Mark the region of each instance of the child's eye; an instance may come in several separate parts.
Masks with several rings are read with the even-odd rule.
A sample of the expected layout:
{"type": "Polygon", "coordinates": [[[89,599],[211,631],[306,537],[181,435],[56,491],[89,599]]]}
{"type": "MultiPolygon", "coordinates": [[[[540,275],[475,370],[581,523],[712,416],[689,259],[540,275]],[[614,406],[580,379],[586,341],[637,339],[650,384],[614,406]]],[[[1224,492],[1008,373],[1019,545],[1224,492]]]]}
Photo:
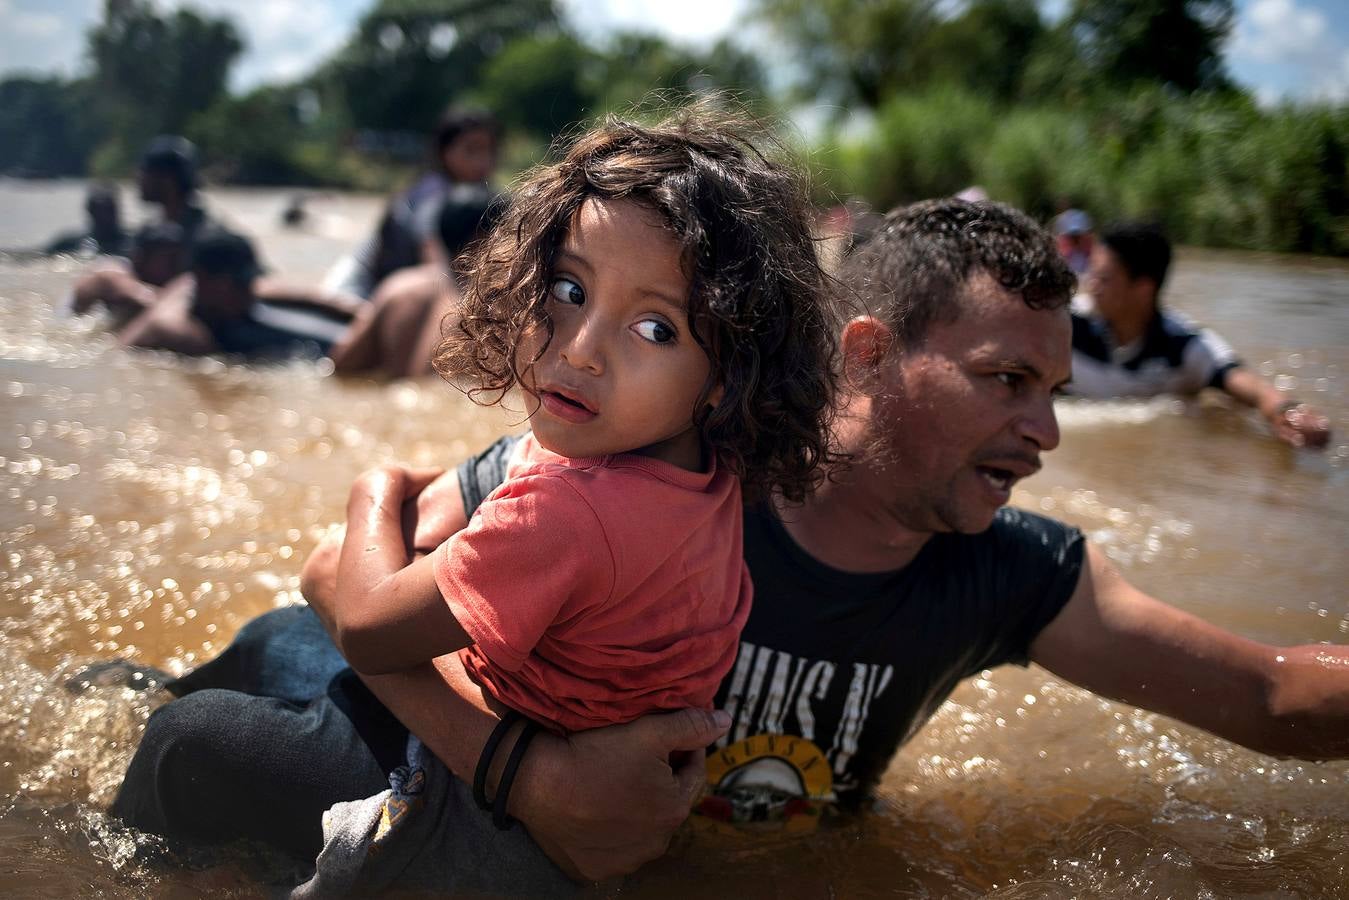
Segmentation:
{"type": "Polygon", "coordinates": [[[672,342],[676,336],[675,330],[664,322],[653,319],[645,319],[633,326],[637,333],[645,339],[654,343],[661,344],[672,342]]]}
{"type": "Polygon", "coordinates": [[[585,294],[583,289],[575,282],[568,278],[562,277],[555,277],[550,285],[549,292],[552,297],[559,302],[574,305],[582,305],[585,301],[585,294]]]}

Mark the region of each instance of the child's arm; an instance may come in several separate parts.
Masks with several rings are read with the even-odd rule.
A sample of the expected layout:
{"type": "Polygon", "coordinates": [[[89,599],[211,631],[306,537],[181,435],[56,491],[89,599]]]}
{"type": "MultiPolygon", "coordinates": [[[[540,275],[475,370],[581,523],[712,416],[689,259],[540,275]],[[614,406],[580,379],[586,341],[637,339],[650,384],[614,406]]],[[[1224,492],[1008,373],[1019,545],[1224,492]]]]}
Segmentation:
{"type": "Polygon", "coordinates": [[[347,512],[347,530],[339,560],[337,601],[332,611],[334,639],[346,660],[360,673],[377,674],[404,669],[473,643],[450,611],[435,581],[433,555],[413,561],[403,527],[403,505],[440,474],[440,470],[413,470],[391,465],[362,474],[351,490],[347,512]]]}

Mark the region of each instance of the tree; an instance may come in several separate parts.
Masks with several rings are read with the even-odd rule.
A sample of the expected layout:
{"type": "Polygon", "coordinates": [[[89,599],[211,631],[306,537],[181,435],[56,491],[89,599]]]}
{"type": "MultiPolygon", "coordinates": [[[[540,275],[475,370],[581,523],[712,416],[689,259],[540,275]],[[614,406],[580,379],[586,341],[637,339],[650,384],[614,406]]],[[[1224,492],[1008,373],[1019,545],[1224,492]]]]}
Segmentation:
{"type": "Polygon", "coordinates": [[[546,143],[557,134],[588,115],[593,109],[595,97],[586,82],[586,72],[596,65],[596,53],[569,33],[528,36],[514,41],[483,67],[481,82],[473,93],[474,99],[493,111],[508,130],[524,132],[546,143]]]}
{"type": "Polygon", "coordinates": [[[803,73],[798,92],[813,99],[831,101],[847,108],[858,104],[876,110],[890,95],[926,80],[922,45],[940,21],[938,0],[755,0],[753,13],[790,47],[793,64],[803,73]]]}
{"type": "Polygon", "coordinates": [[[79,175],[84,173],[88,158],[99,137],[98,123],[88,114],[90,89],[86,81],[71,82],[58,78],[15,77],[0,82],[0,172],[42,176],[79,175]]]}
{"type": "Polygon", "coordinates": [[[920,55],[925,61],[926,77],[930,82],[952,84],[1002,100],[1012,100],[1021,92],[1026,66],[1047,32],[1035,0],[971,0],[959,14],[936,25],[921,44],[920,55]]]}
{"type": "Polygon", "coordinates": [[[1075,0],[1061,27],[1070,35],[1087,76],[1113,87],[1131,87],[1140,83],[1159,82],[1187,93],[1203,89],[1223,89],[1230,86],[1223,64],[1222,47],[1233,24],[1234,0],[1075,0]]]}
{"type": "Polygon", "coordinates": [[[479,79],[485,64],[516,38],[557,32],[559,19],[554,0],[513,0],[509,3],[492,0],[380,0],[360,21],[353,38],[323,70],[322,77],[336,81],[355,126],[374,130],[426,132],[446,107],[463,99],[479,79]]]}
{"type": "Polygon", "coordinates": [[[722,39],[705,52],[689,50],[650,33],[622,32],[612,36],[597,55],[596,63],[589,71],[590,91],[596,96],[601,109],[621,111],[640,104],[653,94],[670,103],[683,103],[703,94],[716,91],[733,94],[751,106],[762,102],[766,95],[764,74],[759,61],[727,39],[722,39]]]}
{"type": "Polygon", "coordinates": [[[89,52],[94,68],[94,80],[102,101],[125,140],[136,145],[155,133],[180,133],[194,114],[201,112],[226,93],[229,70],[244,46],[231,20],[208,18],[186,7],[163,17],[148,0],[106,0],[104,20],[88,34],[89,52]]]}

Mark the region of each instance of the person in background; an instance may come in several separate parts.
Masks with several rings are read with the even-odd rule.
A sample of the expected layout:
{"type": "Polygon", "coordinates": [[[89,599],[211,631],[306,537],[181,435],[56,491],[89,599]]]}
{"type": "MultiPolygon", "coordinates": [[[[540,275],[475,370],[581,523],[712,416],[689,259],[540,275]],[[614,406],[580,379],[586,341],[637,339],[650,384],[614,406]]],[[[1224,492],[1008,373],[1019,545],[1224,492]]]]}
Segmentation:
{"type": "Polygon", "coordinates": [[[120,256],[126,254],[129,242],[128,236],[121,224],[117,191],[113,185],[96,184],[89,187],[84,206],[90,224],[86,231],[62,234],[50,241],[43,251],[48,255],[73,254],[85,257],[97,255],[120,256]]]}
{"type": "Polygon", "coordinates": [[[141,158],[138,174],[138,188],[143,202],[160,206],[162,211],[162,221],[176,223],[182,230],[181,271],[186,271],[191,264],[196,234],[205,227],[209,220],[197,194],[197,150],[193,143],[178,135],[162,135],[153,139],[147,146],[141,158]]]}
{"type": "Polygon", "coordinates": [[[132,267],[117,263],[96,265],[77,279],[72,290],[72,302],[66,306],[72,312],[86,312],[101,304],[107,306],[122,325],[131,313],[148,306],[157,294],[157,289],[174,277],[187,271],[192,264],[194,243],[197,235],[210,221],[197,196],[196,147],[182,136],[164,135],[152,139],[143,153],[138,170],[138,187],[142,202],[162,207],[162,217],[154,224],[176,228],[178,253],[167,276],[157,264],[151,274],[153,280],[145,278],[132,267]]]}
{"type": "Polygon", "coordinates": [[[316,357],[326,352],[343,333],[353,314],[357,300],[327,297],[267,281],[250,242],[241,235],[215,228],[198,235],[190,277],[175,279],[152,304],[120,331],[119,338],[125,346],[173,351],[187,355],[233,354],[256,358],[316,357]]]}
{"type": "Polygon", "coordinates": [[[1073,395],[1091,398],[1155,396],[1162,393],[1193,394],[1210,386],[1259,411],[1277,438],[1295,447],[1324,447],[1331,437],[1327,418],[1308,405],[1289,397],[1239,361],[1230,346],[1213,331],[1196,327],[1182,316],[1161,306],[1160,295],[1172,257],[1171,243],[1158,226],[1142,223],[1121,223],[1104,230],[1091,254],[1084,293],[1073,300],[1073,378],[1066,390],[1073,395]]]}
{"type": "Polygon", "coordinates": [[[65,305],[65,312],[75,315],[89,314],[101,306],[107,309],[113,330],[119,329],[153,305],[163,287],[180,274],[180,261],[183,240],[181,227],[171,221],[142,226],[132,241],[130,262],[115,260],[86,273],[77,280],[65,305]]]}
{"type": "Polygon", "coordinates": [[[1053,221],[1053,231],[1059,251],[1073,272],[1079,276],[1085,273],[1089,266],[1092,249],[1095,243],[1092,220],[1087,213],[1079,209],[1070,208],[1065,210],[1056,216],[1053,221]]]}
{"type": "MultiPolygon", "coordinates": [[[[395,272],[380,285],[371,301],[359,311],[352,326],[330,353],[337,374],[380,374],[393,378],[433,375],[432,353],[441,336],[440,321],[458,305],[463,291],[452,262],[449,267],[433,262],[395,272]]],[[[452,186],[441,206],[438,221],[438,234],[445,257],[453,262],[473,240],[489,231],[504,207],[504,199],[482,184],[452,186]]]]}
{"type": "Polygon", "coordinates": [[[353,254],[338,261],[324,279],[324,287],[330,291],[367,298],[371,297],[381,282],[393,272],[427,262],[447,263],[435,233],[439,206],[451,186],[459,184],[486,184],[495,169],[500,132],[497,122],[489,113],[473,110],[450,109],[440,120],[433,144],[433,169],[424,174],[410,187],[391,200],[375,232],[353,254]]]}

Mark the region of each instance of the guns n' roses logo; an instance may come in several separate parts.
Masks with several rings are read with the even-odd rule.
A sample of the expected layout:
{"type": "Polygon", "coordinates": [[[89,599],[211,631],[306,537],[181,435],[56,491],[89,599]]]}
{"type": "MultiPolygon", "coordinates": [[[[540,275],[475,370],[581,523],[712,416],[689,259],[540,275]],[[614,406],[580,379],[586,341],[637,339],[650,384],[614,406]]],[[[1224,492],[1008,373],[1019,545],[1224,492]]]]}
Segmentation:
{"type": "Polygon", "coordinates": [[[694,811],[705,820],[738,826],[760,824],[770,824],[793,831],[813,829],[817,825],[823,806],[834,800],[832,774],[824,753],[811,741],[799,737],[769,734],[760,734],[732,744],[708,757],[706,767],[710,792],[699,801],[694,811]]]}

